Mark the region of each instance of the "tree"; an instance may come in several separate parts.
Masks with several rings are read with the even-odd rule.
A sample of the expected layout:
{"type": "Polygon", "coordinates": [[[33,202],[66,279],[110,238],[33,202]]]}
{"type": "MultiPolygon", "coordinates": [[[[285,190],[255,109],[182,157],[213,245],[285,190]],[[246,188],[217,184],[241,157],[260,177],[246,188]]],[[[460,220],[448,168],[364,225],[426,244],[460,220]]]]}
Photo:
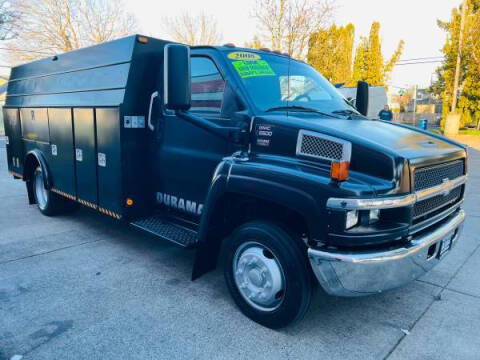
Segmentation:
{"type": "MultiPolygon", "coordinates": [[[[459,75],[459,80],[458,101],[455,107],[456,112],[461,114],[461,127],[465,124],[476,124],[477,128],[480,128],[480,0],[467,0],[465,9],[466,13],[463,34],[463,41],[460,49],[461,59],[461,63],[459,75]]],[[[438,21],[439,27],[447,33],[446,40],[442,51],[445,56],[443,63],[436,70],[438,80],[432,85],[431,90],[434,94],[438,95],[442,98],[443,114],[444,118],[452,109],[454,80],[458,54],[459,50],[461,19],[461,7],[452,9],[452,14],[450,20],[446,22],[442,21],[438,21]]]]}
{"type": "Polygon", "coordinates": [[[13,29],[13,25],[16,15],[12,7],[10,2],[5,0],[0,0],[0,40],[7,40],[11,39],[16,35],[13,29]]]}
{"type": "Polygon", "coordinates": [[[256,7],[252,16],[258,21],[261,34],[261,38],[274,50],[278,50],[300,59],[305,58],[308,42],[313,33],[326,26],[332,20],[334,0],[257,0],[256,7]]]}
{"type": "Polygon", "coordinates": [[[308,63],[311,65],[323,75],[332,83],[346,83],[351,81],[352,73],[352,62],[354,38],[355,29],[353,23],[346,26],[338,27],[334,25],[327,29],[321,29],[313,34],[309,40],[309,45],[307,57],[308,63]]]}
{"type": "Polygon", "coordinates": [[[358,81],[366,78],[366,63],[365,59],[368,45],[368,40],[366,37],[362,36],[357,47],[353,64],[352,81],[348,84],[355,87],[358,81]]]}
{"type": "Polygon", "coordinates": [[[217,20],[213,16],[202,13],[194,16],[187,12],[185,12],[176,17],[164,19],[165,29],[174,41],[190,45],[218,45],[222,39],[222,35],[218,28],[217,20]]]}
{"type": "Polygon", "coordinates": [[[378,85],[382,85],[383,79],[383,56],[381,50],[381,45],[379,32],[380,28],[380,22],[373,22],[370,31],[367,50],[365,54],[365,80],[374,86],[378,85]]]}
{"type": "Polygon", "coordinates": [[[245,43],[245,47],[248,48],[257,49],[266,48],[266,46],[264,46],[258,36],[259,35],[255,35],[251,42],[247,42],[245,43]]]}
{"type": "Polygon", "coordinates": [[[355,84],[360,80],[366,81],[373,86],[384,86],[387,82],[393,70],[394,65],[399,59],[402,53],[404,45],[404,41],[400,40],[396,50],[388,62],[384,63],[384,58],[382,54],[380,37],[379,33],[380,29],[380,22],[373,22],[371,28],[370,33],[368,38],[363,37],[360,42],[357,48],[353,68],[353,76],[351,85],[355,84]]]}
{"type": "Polygon", "coordinates": [[[50,54],[68,51],[122,37],[136,31],[136,22],[132,15],[124,11],[123,1],[105,0],[18,0],[12,3],[12,7],[19,15],[14,27],[17,36],[16,40],[8,45],[10,54],[15,61],[22,60],[32,60],[50,54]]]}

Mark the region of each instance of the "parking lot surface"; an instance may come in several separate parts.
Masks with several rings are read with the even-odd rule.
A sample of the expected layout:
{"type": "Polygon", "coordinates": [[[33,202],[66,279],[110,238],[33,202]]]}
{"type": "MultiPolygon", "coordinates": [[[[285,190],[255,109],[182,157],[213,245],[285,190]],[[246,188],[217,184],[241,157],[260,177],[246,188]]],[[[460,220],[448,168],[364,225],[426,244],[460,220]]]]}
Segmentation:
{"type": "Polygon", "coordinates": [[[190,281],[194,252],[183,250],[135,231],[126,225],[86,209],[67,216],[45,217],[33,206],[28,204],[24,183],[7,174],[5,149],[0,139],[0,359],[109,359],[383,359],[480,359],[480,177],[480,151],[470,150],[470,175],[464,207],[468,214],[462,238],[444,261],[423,278],[397,290],[364,298],[335,298],[318,291],[304,320],[296,325],[277,331],[264,328],[244,317],[230,298],[220,269],[194,281],[190,281]]]}

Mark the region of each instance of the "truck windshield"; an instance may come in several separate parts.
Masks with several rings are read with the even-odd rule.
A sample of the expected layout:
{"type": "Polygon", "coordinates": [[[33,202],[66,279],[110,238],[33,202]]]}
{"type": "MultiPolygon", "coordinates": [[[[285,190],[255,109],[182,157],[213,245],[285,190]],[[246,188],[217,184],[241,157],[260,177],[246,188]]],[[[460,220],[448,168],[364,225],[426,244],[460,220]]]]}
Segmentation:
{"type": "Polygon", "coordinates": [[[291,60],[287,57],[260,53],[235,51],[227,55],[229,62],[245,86],[246,90],[257,108],[263,111],[307,111],[339,115],[358,114],[354,107],[349,104],[341,94],[321,75],[310,66],[299,61],[291,60]]]}

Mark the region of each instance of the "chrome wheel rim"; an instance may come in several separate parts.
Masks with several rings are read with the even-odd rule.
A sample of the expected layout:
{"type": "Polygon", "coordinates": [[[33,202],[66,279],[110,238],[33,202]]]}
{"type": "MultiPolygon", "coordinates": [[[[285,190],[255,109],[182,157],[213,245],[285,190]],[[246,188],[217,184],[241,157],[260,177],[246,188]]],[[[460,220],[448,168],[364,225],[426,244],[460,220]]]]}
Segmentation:
{"type": "Polygon", "coordinates": [[[41,172],[36,170],[35,175],[35,194],[38,206],[42,209],[42,210],[46,208],[47,204],[48,194],[46,189],[45,188],[43,180],[43,176],[41,172]]]}
{"type": "Polygon", "coordinates": [[[286,282],[282,267],[272,251],[263,245],[256,242],[248,242],[240,246],[235,253],[233,260],[233,271],[235,283],[242,297],[253,307],[262,311],[272,311],[278,308],[282,303],[284,299],[286,282]]]}

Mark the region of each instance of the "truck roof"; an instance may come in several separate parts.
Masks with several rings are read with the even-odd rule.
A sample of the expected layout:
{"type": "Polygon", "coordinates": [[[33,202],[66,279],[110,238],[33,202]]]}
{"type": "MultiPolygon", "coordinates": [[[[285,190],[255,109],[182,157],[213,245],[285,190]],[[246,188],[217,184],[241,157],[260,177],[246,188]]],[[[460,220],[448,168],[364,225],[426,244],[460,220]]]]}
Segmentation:
{"type": "MultiPolygon", "coordinates": [[[[213,49],[221,51],[232,51],[251,52],[261,54],[277,55],[276,56],[291,58],[288,54],[281,53],[276,51],[272,51],[268,49],[258,49],[242,47],[238,47],[233,45],[229,45],[225,44],[227,45],[212,46],[214,45],[201,45],[193,46],[190,48],[195,49],[213,49]]],[[[292,60],[301,61],[296,59],[292,58],[291,57],[292,60]]]]}

